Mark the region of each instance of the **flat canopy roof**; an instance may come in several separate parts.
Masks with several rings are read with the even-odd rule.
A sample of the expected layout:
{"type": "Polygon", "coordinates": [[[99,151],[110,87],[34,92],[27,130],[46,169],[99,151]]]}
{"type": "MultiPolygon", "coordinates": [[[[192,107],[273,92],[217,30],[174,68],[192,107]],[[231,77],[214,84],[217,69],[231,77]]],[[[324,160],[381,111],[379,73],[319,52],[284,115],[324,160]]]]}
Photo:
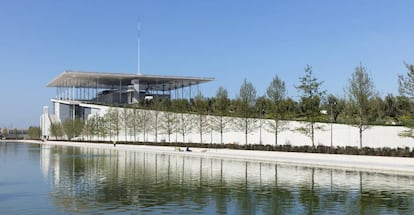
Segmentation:
{"type": "Polygon", "coordinates": [[[148,88],[152,90],[163,91],[168,91],[179,88],[186,87],[211,81],[215,78],[205,78],[181,76],[170,76],[135,74],[111,73],[86,72],[80,71],[65,71],[47,84],[47,87],[64,87],[87,88],[91,88],[108,89],[120,86],[120,85],[124,86],[131,85],[133,80],[139,80],[140,89],[146,89],[148,88]]]}

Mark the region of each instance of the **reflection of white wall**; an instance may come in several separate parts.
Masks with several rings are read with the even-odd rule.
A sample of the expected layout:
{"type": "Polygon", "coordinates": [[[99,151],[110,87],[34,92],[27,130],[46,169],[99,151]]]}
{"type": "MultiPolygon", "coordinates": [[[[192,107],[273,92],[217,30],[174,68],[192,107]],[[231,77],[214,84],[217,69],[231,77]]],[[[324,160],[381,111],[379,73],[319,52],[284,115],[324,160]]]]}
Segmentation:
{"type": "MultiPolygon", "coordinates": [[[[414,138],[403,138],[398,135],[407,128],[400,126],[373,126],[363,132],[363,146],[374,147],[414,147],[414,138]]],[[[352,126],[340,124],[333,124],[333,146],[359,146],[359,133],[357,128],[352,126]]],[[[278,134],[278,144],[305,145],[311,145],[310,138],[294,130],[303,125],[303,122],[292,121],[288,121],[286,125],[287,129],[278,134]]],[[[329,123],[317,123],[324,129],[320,130],[315,130],[315,144],[330,146],[331,142],[331,132],[329,123]]],[[[228,131],[223,136],[224,143],[234,143],[245,144],[245,139],[244,132],[236,129],[236,126],[232,125],[228,131]]],[[[274,145],[274,133],[270,132],[266,128],[268,120],[263,120],[263,126],[261,130],[262,136],[262,143],[267,144],[274,145]]],[[[203,143],[220,143],[220,134],[216,132],[211,133],[209,129],[205,129],[203,136],[203,143]]],[[[194,124],[192,131],[186,135],[185,142],[200,142],[200,136],[194,124]]],[[[258,128],[248,135],[248,143],[255,144],[259,143],[260,139],[260,129],[258,128]]],[[[99,106],[103,108],[97,108],[93,109],[92,113],[98,113],[101,117],[107,112],[109,108],[104,106],[99,106]]],[[[148,129],[146,141],[155,141],[154,129],[148,129]]],[[[171,134],[171,141],[183,141],[181,134],[171,134]]],[[[158,132],[158,141],[164,140],[168,141],[168,135],[158,132]]],[[[119,140],[125,140],[125,135],[124,130],[120,130],[119,140]]],[[[155,111],[147,111],[147,116],[153,116],[155,111]]],[[[188,118],[195,117],[195,114],[184,114],[188,118]]],[[[137,139],[142,140],[144,139],[142,131],[137,139]]],[[[126,140],[134,140],[132,136],[127,136],[126,140]]],[[[208,116],[208,121],[212,121],[214,117],[208,116]]],[[[226,120],[235,120],[238,118],[226,118],[226,120]]],[[[121,112],[121,107],[117,109],[121,112]]],[[[162,120],[161,115],[159,120],[162,120]]]]}
{"type": "Polygon", "coordinates": [[[314,182],[313,186],[317,188],[322,188],[344,190],[359,190],[361,186],[361,180],[363,189],[377,190],[379,186],[383,190],[391,191],[396,190],[404,190],[407,192],[414,192],[414,177],[363,172],[335,169],[310,168],[306,167],[272,163],[267,163],[251,162],[232,160],[223,160],[207,158],[184,156],[186,155],[173,155],[126,151],[118,151],[106,149],[80,148],[83,154],[97,155],[101,156],[100,163],[87,167],[87,171],[92,173],[95,172],[104,171],[109,174],[115,175],[120,178],[130,178],[131,174],[144,174],[151,178],[156,178],[160,181],[170,180],[171,183],[182,183],[186,185],[196,185],[200,183],[207,184],[215,184],[219,183],[228,184],[235,184],[251,186],[273,186],[276,184],[279,186],[294,187],[303,186],[310,187],[314,182]],[[92,168],[100,168],[98,171],[92,168]]]}
{"type": "Polygon", "coordinates": [[[44,179],[48,179],[49,175],[50,161],[51,154],[50,156],[50,146],[46,145],[41,145],[40,148],[40,167],[42,171],[44,179]]]}

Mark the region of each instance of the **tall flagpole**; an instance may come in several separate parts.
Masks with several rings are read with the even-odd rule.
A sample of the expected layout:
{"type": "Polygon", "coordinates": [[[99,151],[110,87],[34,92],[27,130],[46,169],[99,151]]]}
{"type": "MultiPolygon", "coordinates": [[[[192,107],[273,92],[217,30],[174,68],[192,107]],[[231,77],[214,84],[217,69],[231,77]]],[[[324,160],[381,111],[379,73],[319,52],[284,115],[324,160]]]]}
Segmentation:
{"type": "Polygon", "coordinates": [[[141,46],[140,48],[141,36],[141,25],[139,21],[138,26],[138,75],[141,75],[141,61],[140,56],[141,58],[140,54],[141,56],[140,50],[141,46]]]}

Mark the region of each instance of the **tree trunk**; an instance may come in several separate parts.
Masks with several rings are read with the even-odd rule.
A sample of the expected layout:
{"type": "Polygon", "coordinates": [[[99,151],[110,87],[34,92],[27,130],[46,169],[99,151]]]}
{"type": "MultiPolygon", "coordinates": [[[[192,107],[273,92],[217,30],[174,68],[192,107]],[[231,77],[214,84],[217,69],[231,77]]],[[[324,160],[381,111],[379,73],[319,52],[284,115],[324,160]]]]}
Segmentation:
{"type": "Polygon", "coordinates": [[[184,144],[185,140],[185,135],[186,131],[184,121],[184,116],[182,112],[181,117],[181,124],[182,128],[181,126],[182,132],[182,141],[184,144]]]}
{"type": "Polygon", "coordinates": [[[170,143],[171,142],[171,138],[169,137],[171,137],[171,133],[169,131],[168,134],[168,142],[170,143]]]}
{"type": "Polygon", "coordinates": [[[278,120],[275,120],[275,146],[279,145],[278,144],[278,120]]]}
{"type": "Polygon", "coordinates": [[[223,144],[223,118],[224,117],[220,116],[220,132],[221,140],[221,144],[223,144]]]}
{"type": "Polygon", "coordinates": [[[125,141],[127,141],[127,134],[128,134],[127,130],[127,126],[124,127],[125,133],[125,141]]]}
{"type": "Polygon", "coordinates": [[[275,146],[279,145],[278,144],[277,135],[278,137],[277,130],[275,130],[275,131],[275,146]]]}
{"type": "Polygon", "coordinates": [[[245,145],[249,144],[248,143],[248,125],[247,118],[245,118],[245,145]]]}
{"type": "Polygon", "coordinates": [[[211,132],[210,135],[210,144],[214,143],[213,142],[213,129],[214,128],[210,127],[211,130],[209,131],[211,132]]]}
{"type": "Polygon", "coordinates": [[[221,144],[223,144],[223,132],[222,128],[220,132],[221,144]]]}
{"type": "Polygon", "coordinates": [[[203,134],[202,130],[203,122],[202,117],[203,116],[199,115],[199,124],[200,122],[199,127],[200,131],[199,129],[200,135],[200,142],[202,145],[203,141],[203,134]]]}
{"type": "Polygon", "coordinates": [[[315,148],[314,141],[314,124],[315,123],[311,122],[311,134],[312,146],[313,150],[315,148]]]}
{"type": "Polygon", "coordinates": [[[146,140],[146,122],[147,120],[145,116],[144,118],[143,133],[143,139],[144,143],[146,140]]]}
{"type": "Polygon", "coordinates": [[[136,127],[134,123],[133,133],[134,137],[134,142],[136,142],[137,141],[136,136],[136,127]]]}
{"type": "Polygon", "coordinates": [[[158,141],[157,138],[158,140],[158,112],[155,117],[155,143],[159,142],[158,141]]]}
{"type": "Polygon", "coordinates": [[[359,133],[360,145],[361,150],[362,148],[362,139],[363,125],[362,117],[360,117],[359,128],[359,133]]]}

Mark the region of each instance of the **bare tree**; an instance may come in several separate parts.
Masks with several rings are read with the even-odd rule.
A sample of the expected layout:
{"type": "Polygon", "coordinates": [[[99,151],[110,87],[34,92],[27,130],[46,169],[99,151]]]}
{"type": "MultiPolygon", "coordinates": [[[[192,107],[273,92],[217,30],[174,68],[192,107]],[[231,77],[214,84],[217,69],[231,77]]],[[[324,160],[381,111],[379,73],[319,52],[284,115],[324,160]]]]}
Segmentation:
{"type": "MultiPolygon", "coordinates": [[[[303,134],[304,135],[309,138],[312,139],[314,138],[314,132],[312,131],[319,130],[323,131],[325,127],[322,125],[316,124],[318,123],[301,122],[302,126],[299,127],[294,130],[295,131],[296,131],[303,134]]],[[[314,146],[314,142],[312,146],[313,148],[314,146]]]]}
{"type": "Polygon", "coordinates": [[[193,116],[192,114],[188,114],[189,109],[190,111],[190,106],[188,100],[184,99],[180,99],[178,100],[174,100],[173,104],[171,105],[171,109],[175,112],[177,113],[179,122],[178,124],[176,136],[176,141],[179,141],[177,140],[177,136],[179,133],[182,137],[182,141],[185,142],[185,138],[187,134],[193,130],[194,126],[194,121],[193,116]]]}
{"type": "Polygon", "coordinates": [[[194,116],[195,115],[191,114],[180,113],[179,122],[179,126],[178,130],[179,132],[182,136],[182,141],[185,142],[186,142],[186,135],[191,132],[194,128],[194,116]]]}
{"type": "Polygon", "coordinates": [[[177,129],[179,122],[178,117],[177,119],[177,114],[169,111],[164,111],[160,117],[161,122],[160,125],[160,132],[167,135],[168,137],[168,142],[171,142],[171,136],[172,134],[177,132],[178,131],[177,129]]]}
{"type": "Polygon", "coordinates": [[[375,90],[374,84],[368,73],[366,68],[360,64],[360,65],[356,67],[354,72],[348,82],[346,90],[348,97],[350,107],[350,112],[352,115],[352,124],[359,129],[359,136],[360,148],[364,147],[363,146],[362,139],[363,135],[363,131],[369,128],[368,123],[369,116],[371,111],[370,102],[377,94],[375,90]]]}
{"type": "Polygon", "coordinates": [[[220,143],[222,144],[224,143],[223,140],[224,133],[228,131],[233,122],[231,119],[231,117],[227,117],[222,115],[215,115],[217,116],[213,116],[209,117],[210,123],[210,128],[215,132],[220,133],[220,143]]]}

